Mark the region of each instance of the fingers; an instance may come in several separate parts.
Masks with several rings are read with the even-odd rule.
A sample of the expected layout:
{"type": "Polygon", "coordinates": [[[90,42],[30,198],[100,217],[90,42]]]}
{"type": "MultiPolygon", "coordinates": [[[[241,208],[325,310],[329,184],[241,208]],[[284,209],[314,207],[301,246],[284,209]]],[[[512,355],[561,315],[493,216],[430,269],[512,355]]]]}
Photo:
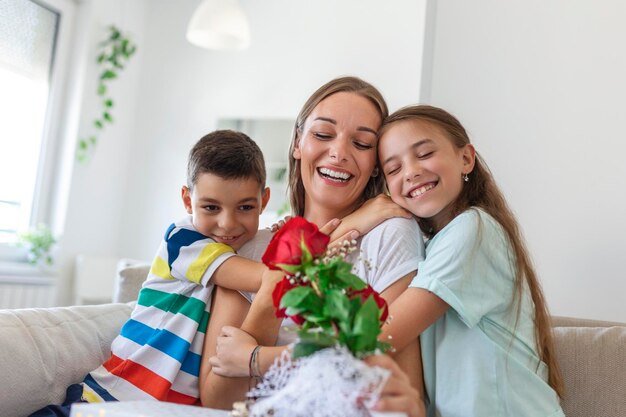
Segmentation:
{"type": "Polygon", "coordinates": [[[379,400],[373,409],[377,411],[392,412],[404,412],[410,417],[421,417],[425,416],[425,410],[415,401],[407,397],[384,397],[379,400]]]}
{"type": "Polygon", "coordinates": [[[336,218],[331,220],[319,229],[321,233],[325,233],[323,234],[329,235],[338,227],[341,222],[341,220],[336,218]]]}
{"type": "Polygon", "coordinates": [[[364,360],[368,365],[372,366],[376,366],[390,370],[392,375],[390,379],[394,377],[399,379],[403,381],[409,381],[409,379],[405,372],[400,369],[398,365],[393,359],[386,355],[373,355],[368,357],[364,358],[364,360]]]}

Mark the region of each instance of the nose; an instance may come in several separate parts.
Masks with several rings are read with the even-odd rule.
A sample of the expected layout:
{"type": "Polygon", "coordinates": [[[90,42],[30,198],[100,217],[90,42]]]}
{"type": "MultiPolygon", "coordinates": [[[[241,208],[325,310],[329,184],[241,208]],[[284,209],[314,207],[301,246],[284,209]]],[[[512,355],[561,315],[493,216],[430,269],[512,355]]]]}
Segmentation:
{"type": "Polygon", "coordinates": [[[409,182],[416,178],[420,176],[422,172],[422,170],[418,163],[412,162],[414,163],[409,163],[405,165],[404,175],[405,181],[409,182]]]}
{"type": "Polygon", "coordinates": [[[220,218],[218,223],[220,228],[227,232],[232,231],[236,228],[237,222],[235,213],[231,213],[229,210],[224,210],[221,214],[220,218]]]}
{"type": "Polygon", "coordinates": [[[329,143],[329,154],[331,158],[339,162],[347,160],[348,152],[348,142],[350,142],[343,137],[337,137],[329,143]]]}

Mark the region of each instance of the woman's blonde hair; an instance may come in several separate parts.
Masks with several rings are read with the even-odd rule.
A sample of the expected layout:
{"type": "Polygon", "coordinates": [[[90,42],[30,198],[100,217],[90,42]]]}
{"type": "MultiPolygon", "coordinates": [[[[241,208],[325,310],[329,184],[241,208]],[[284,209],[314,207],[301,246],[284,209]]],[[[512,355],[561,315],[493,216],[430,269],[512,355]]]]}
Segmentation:
{"type": "MultiPolygon", "coordinates": [[[[497,186],[493,177],[485,162],[477,152],[474,169],[468,175],[470,180],[463,183],[463,188],[454,205],[452,215],[454,217],[471,207],[479,207],[496,219],[503,229],[512,248],[515,259],[515,283],[513,300],[516,310],[516,326],[520,315],[522,287],[527,283],[534,305],[534,323],[536,344],[541,360],[547,364],[549,371],[548,382],[561,398],[563,394],[563,383],[555,356],[551,320],[540,284],[535,272],[517,222],[502,193],[497,186]]],[[[393,124],[401,121],[414,120],[424,121],[441,129],[458,149],[470,143],[469,137],[461,123],[452,115],[443,109],[426,105],[417,105],[402,108],[386,118],[381,129],[381,136],[393,124]]],[[[433,234],[431,225],[422,219],[421,223],[426,234],[433,234]]]]}
{"type": "MultiPolygon", "coordinates": [[[[319,103],[331,95],[341,92],[353,93],[366,98],[374,104],[381,117],[381,122],[388,114],[388,109],[382,94],[372,85],[356,77],[348,76],[334,79],[317,89],[304,104],[296,119],[289,151],[289,172],[288,191],[292,214],[300,216],[304,215],[305,192],[300,171],[300,160],[294,158],[293,153],[297,142],[300,138],[305,121],[319,103]]],[[[384,185],[384,179],[381,174],[370,178],[362,195],[362,202],[381,193],[384,185]]],[[[378,161],[375,166],[378,167],[378,161]]]]}

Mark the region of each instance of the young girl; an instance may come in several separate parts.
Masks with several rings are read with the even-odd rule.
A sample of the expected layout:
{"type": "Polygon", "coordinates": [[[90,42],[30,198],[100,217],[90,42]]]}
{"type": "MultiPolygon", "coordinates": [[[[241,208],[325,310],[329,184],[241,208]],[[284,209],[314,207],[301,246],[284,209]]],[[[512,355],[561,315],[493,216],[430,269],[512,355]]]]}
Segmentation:
{"type": "Polygon", "coordinates": [[[382,129],[378,152],[391,198],[419,219],[422,230],[429,239],[424,260],[408,289],[390,306],[392,319],[384,329],[383,338],[388,338],[398,350],[420,336],[426,392],[429,399],[428,416],[565,416],[558,402],[563,388],[555,358],[549,316],[539,283],[524,245],[518,225],[494,179],[470,142],[465,130],[456,118],[440,108],[420,105],[401,109],[387,118],[382,129]]]}

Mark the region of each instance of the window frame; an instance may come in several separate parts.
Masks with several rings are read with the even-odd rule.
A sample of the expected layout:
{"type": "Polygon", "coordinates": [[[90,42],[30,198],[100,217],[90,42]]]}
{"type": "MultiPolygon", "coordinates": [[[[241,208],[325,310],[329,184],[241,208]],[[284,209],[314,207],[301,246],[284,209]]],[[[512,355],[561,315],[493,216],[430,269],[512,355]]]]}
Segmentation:
{"type": "MultiPolygon", "coordinates": [[[[29,0],[60,15],[59,17],[50,74],[50,86],[42,134],[40,151],[29,224],[31,227],[41,223],[48,225],[57,237],[63,224],[59,220],[64,216],[58,208],[64,195],[66,200],[68,192],[63,193],[62,171],[71,172],[71,167],[63,167],[61,163],[68,159],[63,154],[67,154],[68,146],[64,146],[66,125],[71,115],[69,109],[70,94],[68,86],[70,67],[73,57],[74,42],[73,37],[79,5],[75,0],[29,0]]],[[[27,250],[12,243],[0,243],[0,271],[15,273],[16,265],[27,263],[27,250]]],[[[19,267],[20,275],[35,273],[37,269],[23,268],[19,267]]],[[[73,156],[73,145],[70,150],[73,156]]]]}

